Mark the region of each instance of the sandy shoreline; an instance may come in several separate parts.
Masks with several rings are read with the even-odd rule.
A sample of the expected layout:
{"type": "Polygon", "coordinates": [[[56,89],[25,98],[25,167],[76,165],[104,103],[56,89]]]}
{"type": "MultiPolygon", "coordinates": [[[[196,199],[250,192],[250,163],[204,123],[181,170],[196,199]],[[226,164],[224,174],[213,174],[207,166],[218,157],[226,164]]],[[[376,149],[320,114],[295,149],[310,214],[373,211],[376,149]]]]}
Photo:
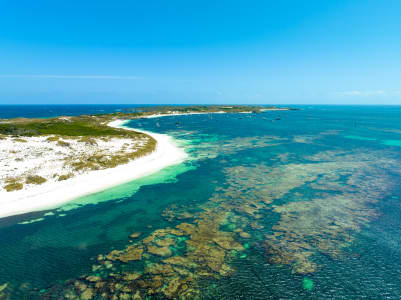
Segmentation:
{"type": "MultiPolygon", "coordinates": [[[[174,165],[183,161],[187,158],[187,154],[181,149],[177,147],[170,136],[141,130],[124,127],[127,120],[116,120],[109,123],[108,126],[141,132],[153,137],[157,142],[156,150],[150,154],[123,165],[107,169],[94,171],[84,174],[78,175],[65,181],[49,182],[22,190],[10,192],[0,191],[0,218],[32,212],[45,210],[59,207],[68,202],[83,196],[96,193],[121,184],[129,182],[156,172],[168,166],[174,165]]],[[[224,110],[215,112],[192,112],[184,113],[174,112],[166,114],[156,114],[140,117],[143,118],[154,118],[170,116],[174,116],[206,114],[225,114],[224,110]]],[[[281,110],[279,109],[266,109],[263,111],[272,110],[281,110]]],[[[253,113],[249,111],[242,113],[253,113]]]]}
{"type": "Polygon", "coordinates": [[[79,175],[68,180],[60,182],[54,182],[33,187],[28,190],[0,193],[0,218],[19,214],[56,208],[63,204],[82,196],[95,193],[154,173],[168,166],[180,163],[186,159],[187,155],[183,150],[177,147],[170,136],[128,128],[123,126],[126,121],[120,120],[116,120],[107,125],[118,128],[122,127],[127,130],[133,130],[145,133],[153,137],[157,142],[156,150],[150,154],[123,165],[108,169],[93,171],[86,174],[79,175]]]}
{"type": "MultiPolygon", "coordinates": [[[[214,111],[212,112],[183,112],[185,113],[175,112],[163,114],[155,114],[144,116],[139,117],[141,118],[156,118],[170,116],[176,116],[191,115],[210,114],[226,114],[231,112],[223,111],[214,111]]],[[[267,108],[265,109],[260,109],[260,112],[273,111],[286,111],[290,109],[286,108],[267,108]]],[[[249,114],[254,112],[252,111],[242,111],[240,112],[233,112],[231,113],[236,113],[249,114]]]]}
{"type": "Polygon", "coordinates": [[[217,112],[195,112],[181,113],[177,113],[159,114],[155,114],[144,116],[139,117],[141,118],[155,118],[171,116],[175,116],[192,115],[209,114],[222,114],[227,113],[223,111],[219,111],[217,112]]]}

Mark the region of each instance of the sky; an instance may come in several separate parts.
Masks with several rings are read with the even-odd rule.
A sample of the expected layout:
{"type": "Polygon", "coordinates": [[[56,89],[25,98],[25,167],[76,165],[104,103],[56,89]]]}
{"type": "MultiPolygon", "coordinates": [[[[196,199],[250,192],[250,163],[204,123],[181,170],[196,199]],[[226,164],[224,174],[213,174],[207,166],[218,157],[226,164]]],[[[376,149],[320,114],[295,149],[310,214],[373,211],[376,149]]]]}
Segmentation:
{"type": "Polygon", "coordinates": [[[401,104],[401,0],[335,0],[331,1],[313,0],[248,1],[230,0],[172,0],[166,1],[112,0],[60,1],[48,0],[0,0],[0,104],[83,104],[102,103],[163,104],[236,104],[401,104]]]}

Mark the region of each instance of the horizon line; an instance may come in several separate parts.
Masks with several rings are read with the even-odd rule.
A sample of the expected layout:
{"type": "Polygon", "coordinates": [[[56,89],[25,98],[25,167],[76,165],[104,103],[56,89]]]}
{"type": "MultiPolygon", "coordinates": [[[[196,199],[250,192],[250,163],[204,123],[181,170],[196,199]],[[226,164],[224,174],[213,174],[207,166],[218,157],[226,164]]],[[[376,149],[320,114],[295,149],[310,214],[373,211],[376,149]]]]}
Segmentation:
{"type": "Polygon", "coordinates": [[[0,106],[10,106],[15,105],[13,106],[26,105],[112,105],[116,106],[121,105],[127,106],[131,105],[138,106],[220,106],[224,105],[225,106],[229,105],[246,106],[307,106],[401,106],[401,104],[348,104],[322,104],[300,103],[296,104],[292,103],[277,104],[271,103],[260,104],[230,103],[223,103],[219,104],[213,103],[189,103],[185,104],[169,103],[1,103],[0,101],[0,106]]]}
{"type": "Polygon", "coordinates": [[[38,78],[53,79],[113,79],[120,80],[118,79],[127,80],[136,80],[143,79],[143,77],[139,76],[131,76],[109,75],[56,75],[46,74],[42,75],[28,74],[0,74],[0,78],[30,78],[34,79],[38,78]]]}

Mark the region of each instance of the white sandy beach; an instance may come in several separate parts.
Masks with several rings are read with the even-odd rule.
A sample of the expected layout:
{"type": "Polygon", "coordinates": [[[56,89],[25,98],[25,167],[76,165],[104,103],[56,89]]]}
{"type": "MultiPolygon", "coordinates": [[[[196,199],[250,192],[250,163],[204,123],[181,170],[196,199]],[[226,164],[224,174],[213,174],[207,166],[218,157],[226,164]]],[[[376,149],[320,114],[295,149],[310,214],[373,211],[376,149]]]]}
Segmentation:
{"type": "MultiPolygon", "coordinates": [[[[67,202],[82,196],[98,192],[154,173],[168,166],[180,163],[186,159],[187,154],[175,144],[170,136],[166,135],[143,131],[135,129],[136,131],[145,133],[153,137],[157,142],[156,150],[150,154],[114,168],[87,172],[76,176],[64,181],[58,181],[46,182],[42,185],[32,186],[28,189],[24,189],[12,192],[8,192],[4,190],[0,191],[0,218],[15,215],[36,211],[44,210],[58,207],[67,202]]],[[[109,123],[109,126],[122,128],[125,121],[117,120],[109,123]]],[[[129,128],[123,127],[128,130],[134,130],[129,128]]]]}
{"type": "MultiPolygon", "coordinates": [[[[95,193],[154,173],[168,166],[180,163],[187,158],[187,154],[174,143],[168,135],[160,134],[124,127],[125,120],[117,120],[108,124],[108,126],[146,133],[157,141],[156,150],[150,154],[114,168],[85,172],[63,181],[58,181],[52,178],[50,174],[68,170],[63,164],[63,154],[72,156],[91,151],[90,147],[85,147],[74,141],[68,141],[73,146],[68,149],[59,148],[52,152],[49,147],[58,148],[45,141],[46,137],[42,138],[31,138],[26,145],[33,150],[28,152],[18,151],[23,148],[23,144],[14,143],[14,148],[7,149],[7,145],[3,150],[10,154],[2,155],[6,162],[0,164],[1,170],[6,176],[13,177],[22,172],[34,170],[35,174],[43,177],[48,180],[40,185],[24,185],[23,189],[10,192],[0,188],[0,218],[15,215],[60,207],[64,204],[79,197],[95,193]],[[39,157],[38,152],[45,152],[46,156],[39,157]],[[20,170],[27,167],[32,170],[20,170]],[[13,154],[20,152],[20,156],[13,154]],[[17,159],[22,159],[18,164],[17,159]],[[75,147],[74,152],[70,150],[75,147]],[[25,158],[29,156],[31,160],[25,158]]],[[[113,141],[104,142],[98,141],[99,147],[106,149],[110,152],[117,151],[122,147],[140,146],[143,141],[129,141],[121,139],[113,141]]],[[[183,113],[172,111],[165,114],[155,114],[141,117],[145,118],[156,118],[170,116],[209,114],[208,112],[191,112],[183,113]]],[[[225,114],[224,110],[210,113],[213,114],[225,114]]],[[[3,145],[8,142],[2,141],[3,145]]],[[[252,113],[247,111],[245,113],[252,113]]]]}
{"type": "MultiPolygon", "coordinates": [[[[141,118],[156,118],[170,116],[176,116],[191,115],[210,114],[222,114],[231,113],[229,112],[224,111],[206,112],[186,112],[182,113],[177,111],[172,111],[165,114],[154,114],[146,116],[142,116],[141,118]]],[[[285,111],[289,109],[287,108],[266,108],[264,109],[260,109],[260,112],[273,111],[285,111]]],[[[243,111],[241,112],[235,112],[233,113],[238,113],[247,114],[254,113],[251,111],[243,111]]]]}
{"type": "Polygon", "coordinates": [[[156,118],[170,116],[175,116],[192,115],[209,114],[222,114],[227,113],[223,111],[213,112],[187,112],[183,113],[172,111],[174,112],[163,114],[154,114],[146,116],[140,117],[143,118],[156,118]]]}

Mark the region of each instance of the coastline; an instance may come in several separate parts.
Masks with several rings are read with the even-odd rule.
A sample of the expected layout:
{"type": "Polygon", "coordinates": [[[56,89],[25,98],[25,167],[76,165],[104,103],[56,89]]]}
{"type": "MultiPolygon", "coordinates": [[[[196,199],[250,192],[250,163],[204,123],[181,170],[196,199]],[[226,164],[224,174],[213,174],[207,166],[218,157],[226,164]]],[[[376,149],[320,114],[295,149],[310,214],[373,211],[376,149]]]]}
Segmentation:
{"type": "MultiPolygon", "coordinates": [[[[59,182],[49,182],[39,185],[30,187],[29,190],[19,190],[11,192],[0,191],[0,218],[57,208],[65,204],[78,198],[106,190],[113,187],[153,174],[166,167],[178,164],[186,159],[188,155],[172,141],[172,137],[162,134],[125,127],[124,124],[132,119],[116,119],[107,123],[108,126],[143,133],[153,137],[157,142],[156,149],[151,153],[122,165],[119,165],[113,168],[98,170],[76,176],[67,180],[59,182]]],[[[224,111],[200,112],[182,112],[172,111],[168,113],[163,113],[140,116],[134,119],[189,115],[210,114],[224,114],[229,113],[224,111]]],[[[262,111],[288,110],[287,109],[268,108],[262,111]]],[[[234,112],[237,113],[252,113],[252,111],[234,112]]]]}
{"type": "Polygon", "coordinates": [[[155,118],[171,116],[175,116],[192,115],[209,114],[222,114],[227,113],[223,111],[219,111],[217,112],[192,112],[176,113],[158,114],[153,114],[139,117],[142,118],[155,118]]]}
{"type": "MultiPolygon", "coordinates": [[[[227,111],[213,111],[211,112],[176,112],[160,114],[153,114],[141,116],[138,118],[156,118],[170,116],[195,115],[206,114],[221,114],[234,113],[238,113],[249,114],[254,112],[252,111],[231,112],[227,111]]],[[[264,109],[260,109],[260,112],[275,111],[284,111],[293,110],[289,108],[266,108],[264,109]]]]}
{"type": "Polygon", "coordinates": [[[115,186],[129,182],[156,172],[168,166],[174,165],[183,161],[187,158],[187,154],[181,149],[177,147],[170,136],[151,132],[128,128],[124,126],[127,120],[116,120],[109,123],[107,126],[144,133],[154,138],[157,142],[156,149],[151,153],[143,157],[134,160],[126,164],[111,168],[102,170],[94,171],[74,177],[66,181],[45,184],[33,187],[28,191],[0,192],[0,218],[32,212],[56,208],[70,201],[80,197],[102,191],[115,186]]]}

